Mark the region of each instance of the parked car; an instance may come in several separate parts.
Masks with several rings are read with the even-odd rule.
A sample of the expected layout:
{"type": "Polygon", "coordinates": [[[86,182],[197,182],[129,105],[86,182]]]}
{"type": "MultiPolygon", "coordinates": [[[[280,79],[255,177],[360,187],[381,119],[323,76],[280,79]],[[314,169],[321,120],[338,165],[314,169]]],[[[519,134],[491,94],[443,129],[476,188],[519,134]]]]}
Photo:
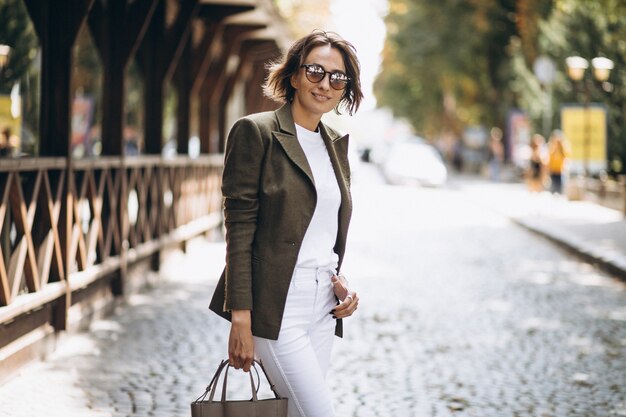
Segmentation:
{"type": "Polygon", "coordinates": [[[387,181],[393,184],[411,184],[416,183],[420,185],[436,187],[443,186],[447,179],[447,169],[438,151],[431,145],[417,138],[394,143],[391,147],[387,156],[382,166],[382,171],[387,181]]]}

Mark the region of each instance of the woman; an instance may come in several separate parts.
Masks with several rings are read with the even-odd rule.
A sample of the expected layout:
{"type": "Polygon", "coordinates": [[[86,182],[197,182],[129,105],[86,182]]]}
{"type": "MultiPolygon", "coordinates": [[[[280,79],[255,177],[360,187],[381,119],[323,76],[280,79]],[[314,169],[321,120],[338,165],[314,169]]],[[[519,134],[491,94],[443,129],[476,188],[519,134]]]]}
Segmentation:
{"type": "Polygon", "coordinates": [[[543,147],[545,144],[545,140],[543,136],[539,134],[534,134],[531,139],[530,146],[531,152],[529,161],[529,165],[527,173],[527,181],[530,192],[538,193],[544,190],[545,170],[546,165],[543,147]]]}
{"type": "Polygon", "coordinates": [[[352,206],[349,189],[348,136],[342,136],[321,122],[321,115],[344,106],[350,114],[357,110],[362,98],[359,76],[360,70],[353,46],[333,33],[315,32],[295,42],[281,62],[272,66],[264,88],[266,95],[285,104],[279,110],[251,115],[237,121],[230,131],[226,147],[222,189],[224,201],[227,252],[225,269],[211,301],[211,310],[231,321],[229,344],[229,361],[237,369],[249,370],[254,357],[261,359],[279,393],[289,399],[289,417],[333,417],[334,413],[331,394],[325,382],[334,335],[342,336],[342,321],[357,309],[359,299],[340,272],[352,206]]]}
{"type": "Polygon", "coordinates": [[[551,186],[551,192],[555,194],[562,194],[563,186],[563,181],[566,171],[566,167],[569,155],[569,147],[565,140],[563,133],[559,130],[554,130],[552,133],[548,142],[549,155],[548,162],[548,169],[550,174],[551,186]]]}

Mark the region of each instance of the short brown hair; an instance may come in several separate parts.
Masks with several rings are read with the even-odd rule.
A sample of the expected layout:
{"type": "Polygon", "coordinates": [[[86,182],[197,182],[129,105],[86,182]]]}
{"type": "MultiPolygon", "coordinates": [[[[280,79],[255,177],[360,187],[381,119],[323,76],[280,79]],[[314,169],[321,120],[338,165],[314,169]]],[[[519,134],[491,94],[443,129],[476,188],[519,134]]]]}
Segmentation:
{"type": "Polygon", "coordinates": [[[317,47],[327,45],[337,49],[342,55],[347,75],[350,79],[335,110],[338,114],[341,106],[345,107],[350,115],[356,112],[363,98],[360,80],[360,66],[354,46],[334,32],[316,31],[296,41],[281,60],[272,63],[268,66],[269,74],[263,86],[264,94],[271,99],[280,102],[292,102],[296,91],[291,84],[291,77],[298,72],[305,59],[312,50],[317,47]]]}

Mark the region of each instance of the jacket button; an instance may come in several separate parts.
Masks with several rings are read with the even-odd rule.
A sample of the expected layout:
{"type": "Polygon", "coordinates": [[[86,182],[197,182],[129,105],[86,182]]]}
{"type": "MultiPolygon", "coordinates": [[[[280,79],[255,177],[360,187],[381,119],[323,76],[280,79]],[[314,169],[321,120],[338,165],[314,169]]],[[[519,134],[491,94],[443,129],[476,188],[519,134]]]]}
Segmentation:
{"type": "Polygon", "coordinates": [[[296,246],[295,242],[291,242],[291,246],[296,246]]]}

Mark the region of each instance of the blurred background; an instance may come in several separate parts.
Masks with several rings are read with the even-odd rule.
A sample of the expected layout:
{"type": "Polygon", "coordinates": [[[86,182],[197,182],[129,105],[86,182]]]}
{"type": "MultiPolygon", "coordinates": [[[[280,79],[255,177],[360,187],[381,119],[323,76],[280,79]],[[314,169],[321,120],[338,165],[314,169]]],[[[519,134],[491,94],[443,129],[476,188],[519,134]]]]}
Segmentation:
{"type": "MultiPolygon", "coordinates": [[[[532,135],[543,136],[542,153],[547,164],[549,157],[548,141],[555,129],[567,145],[566,174],[618,181],[619,174],[624,174],[626,155],[624,65],[626,49],[626,5],[619,1],[470,1],[430,2],[398,0],[354,2],[337,0],[325,2],[277,1],[293,32],[300,35],[312,28],[331,27],[356,45],[362,62],[364,83],[368,92],[363,110],[353,119],[343,121],[357,142],[362,156],[382,164],[393,142],[414,137],[434,146],[452,170],[496,177],[489,165],[494,158],[501,159],[503,171],[497,173],[497,179],[520,180],[530,168],[532,135]],[[497,131],[501,144],[494,154],[492,133],[497,131]]],[[[581,183],[569,182],[569,194],[573,199],[582,193],[581,183]]]]}
{"type": "MultiPolygon", "coordinates": [[[[317,29],[337,32],[358,49],[365,99],[356,115],[326,114],[325,122],[350,135],[351,189],[354,209],[344,271],[362,299],[358,313],[346,321],[346,338],[337,341],[329,380],[339,416],[554,417],[626,416],[626,6],[625,0],[0,0],[0,415],[64,417],[188,416],[189,403],[201,394],[226,350],[229,326],[206,308],[224,264],[221,176],[226,135],[236,118],[278,107],[260,93],[268,62],[278,59],[294,40],[317,29]]],[[[233,376],[233,391],[246,397],[248,381],[233,376]]]]}

